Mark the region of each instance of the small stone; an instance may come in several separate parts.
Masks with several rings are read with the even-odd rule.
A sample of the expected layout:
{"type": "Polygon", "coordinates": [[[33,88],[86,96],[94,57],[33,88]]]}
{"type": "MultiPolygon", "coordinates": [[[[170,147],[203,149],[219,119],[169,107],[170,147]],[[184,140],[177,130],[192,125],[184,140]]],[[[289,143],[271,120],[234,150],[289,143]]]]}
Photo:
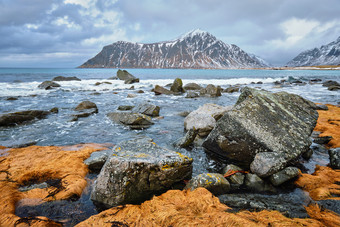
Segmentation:
{"type": "Polygon", "coordinates": [[[90,101],[84,101],[77,105],[77,108],[76,106],[75,110],[80,111],[88,109],[92,109],[92,108],[97,110],[98,113],[98,109],[96,104],[90,101]]]}
{"type": "Polygon", "coordinates": [[[189,115],[190,113],[190,111],[182,111],[184,112],[179,112],[178,115],[182,117],[185,117],[189,115]]]}
{"type": "Polygon", "coordinates": [[[52,113],[58,113],[59,111],[60,110],[56,107],[53,108],[49,111],[52,113]]]}
{"type": "Polygon", "coordinates": [[[126,105],[122,105],[118,107],[117,110],[124,111],[132,110],[135,106],[126,105]]]}
{"type": "Polygon", "coordinates": [[[186,97],[184,98],[195,98],[199,97],[199,94],[195,92],[191,91],[188,91],[186,97]]]}
{"type": "MultiPolygon", "coordinates": [[[[242,184],[243,186],[245,175],[243,173],[239,172],[236,173],[230,176],[226,177],[231,184],[232,188],[235,189],[239,188],[242,184]]],[[[223,175],[224,175],[231,171],[243,171],[243,169],[235,165],[231,164],[228,164],[223,170],[223,175]]]]}
{"type": "Polygon", "coordinates": [[[195,189],[199,187],[204,187],[216,196],[228,193],[230,190],[230,185],[228,181],[223,176],[223,175],[216,173],[203,173],[191,179],[187,184],[185,188],[186,189],[194,190],[195,189]]]}
{"type": "Polygon", "coordinates": [[[14,101],[19,99],[16,97],[9,97],[5,99],[8,101],[14,101]]]}
{"type": "Polygon", "coordinates": [[[322,136],[324,137],[320,137],[314,138],[313,142],[319,144],[327,144],[334,138],[331,136],[322,136]]]}
{"type": "Polygon", "coordinates": [[[127,98],[134,98],[138,96],[135,94],[129,93],[127,96],[127,98]]]}
{"type": "Polygon", "coordinates": [[[113,153],[112,152],[111,150],[105,150],[101,151],[93,152],[89,158],[84,161],[84,162],[92,172],[100,172],[100,171],[102,167],[105,163],[108,158],[109,154],[113,153]]]}
{"type": "Polygon", "coordinates": [[[144,93],[146,93],[142,90],[137,90],[136,93],[141,93],[139,94],[144,93]]]}
{"type": "Polygon", "coordinates": [[[272,184],[275,186],[281,185],[281,184],[294,178],[299,175],[300,171],[298,168],[294,167],[288,167],[270,176],[269,178],[272,184]]]}
{"type": "Polygon", "coordinates": [[[233,86],[229,87],[222,91],[226,93],[232,93],[237,92],[241,89],[238,87],[231,87],[233,86]]]}

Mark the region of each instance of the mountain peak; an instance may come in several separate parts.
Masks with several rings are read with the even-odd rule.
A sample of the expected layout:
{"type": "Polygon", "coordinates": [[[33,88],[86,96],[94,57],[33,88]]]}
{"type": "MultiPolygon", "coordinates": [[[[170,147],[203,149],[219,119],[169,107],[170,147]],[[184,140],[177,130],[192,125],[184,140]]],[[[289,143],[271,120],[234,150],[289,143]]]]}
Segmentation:
{"type": "Polygon", "coordinates": [[[195,29],[188,32],[180,36],[179,39],[191,38],[197,35],[201,36],[208,35],[212,35],[209,32],[205,31],[202,30],[198,28],[199,29],[195,29]]]}

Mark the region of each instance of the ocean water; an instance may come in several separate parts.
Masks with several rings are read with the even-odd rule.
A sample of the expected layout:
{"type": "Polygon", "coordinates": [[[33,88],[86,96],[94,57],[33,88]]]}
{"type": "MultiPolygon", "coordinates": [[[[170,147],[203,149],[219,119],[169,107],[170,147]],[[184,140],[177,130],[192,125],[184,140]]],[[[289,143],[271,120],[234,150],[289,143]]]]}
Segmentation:
{"type": "Polygon", "coordinates": [[[223,93],[221,97],[213,98],[202,97],[193,99],[184,98],[186,94],[176,96],[156,95],[150,90],[157,84],[163,86],[172,83],[174,79],[178,77],[182,79],[184,84],[194,82],[204,86],[212,84],[226,88],[231,85],[251,86],[276,92],[283,91],[298,94],[314,102],[335,104],[339,102],[340,92],[334,91],[329,91],[320,84],[309,84],[309,79],[335,80],[340,82],[340,71],[330,70],[303,70],[299,71],[279,70],[191,70],[169,69],[128,69],[129,72],[140,79],[140,83],[128,85],[119,80],[107,80],[116,75],[117,69],[9,69],[1,68],[0,73],[0,114],[18,111],[35,109],[44,110],[49,110],[54,107],[59,107],[59,114],[50,114],[48,118],[13,127],[0,127],[0,145],[7,146],[34,141],[39,145],[65,145],[83,143],[109,143],[116,144],[120,141],[143,135],[151,137],[155,142],[170,149],[182,152],[194,159],[194,175],[210,170],[215,165],[214,161],[208,158],[202,149],[196,148],[192,150],[178,149],[174,147],[173,143],[185,134],[183,124],[184,118],[177,114],[183,111],[191,111],[206,103],[213,103],[226,106],[233,105],[236,101],[240,93],[223,93]],[[144,101],[148,101],[161,107],[160,114],[164,119],[155,119],[155,124],[146,130],[131,130],[127,127],[113,123],[106,117],[107,113],[117,111],[118,105],[135,105],[144,101]],[[99,113],[86,118],[81,118],[77,121],[71,121],[72,115],[76,113],[73,109],[83,100],[89,100],[97,104],[99,113]],[[57,82],[62,86],[52,90],[44,90],[37,88],[40,83],[47,80],[51,80],[57,76],[76,76],[82,81],[65,81],[57,82]],[[283,79],[289,80],[298,79],[308,84],[302,86],[294,85],[276,88],[272,82],[283,79]],[[113,83],[95,86],[95,82],[106,82],[113,83]],[[126,98],[129,93],[136,94],[136,98],[126,98]],[[10,97],[17,97],[17,100],[6,100],[10,97]],[[136,90],[142,90],[146,93],[138,94],[136,90]],[[263,82],[263,84],[252,84],[252,82],[263,82]]]}

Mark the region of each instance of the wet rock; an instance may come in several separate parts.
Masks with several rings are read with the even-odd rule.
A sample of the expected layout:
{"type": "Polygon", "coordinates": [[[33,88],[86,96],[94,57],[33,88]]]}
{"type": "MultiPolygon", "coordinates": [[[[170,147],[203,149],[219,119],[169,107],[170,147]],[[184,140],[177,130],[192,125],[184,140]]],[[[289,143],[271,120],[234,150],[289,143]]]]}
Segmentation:
{"type": "Polygon", "coordinates": [[[90,108],[92,109],[85,109],[80,111],[80,113],[73,114],[72,117],[73,117],[71,121],[76,121],[80,118],[85,118],[97,113],[98,113],[98,109],[94,108],[90,108]]]}
{"type": "Polygon", "coordinates": [[[16,97],[9,97],[5,99],[8,101],[14,101],[19,99],[16,97]]]}
{"type": "Polygon", "coordinates": [[[320,200],[315,202],[324,209],[330,210],[338,214],[340,214],[340,200],[334,200],[331,199],[327,200],[320,200]]]}
{"type": "Polygon", "coordinates": [[[309,196],[301,190],[297,188],[296,192],[288,194],[268,195],[263,194],[251,193],[227,194],[218,196],[220,202],[225,204],[230,207],[235,211],[246,210],[252,211],[271,210],[275,210],[280,212],[284,215],[290,218],[305,218],[309,217],[304,207],[308,205],[311,200],[309,196]]]}
{"type": "Polygon", "coordinates": [[[120,106],[119,106],[117,110],[124,111],[132,110],[135,106],[126,105],[122,105],[120,106]]]}
{"type": "Polygon", "coordinates": [[[198,132],[201,137],[207,136],[215,126],[218,119],[222,117],[225,113],[231,109],[231,107],[225,107],[214,104],[208,103],[209,104],[205,104],[189,114],[185,119],[184,122],[184,126],[186,130],[189,130],[193,128],[197,129],[200,132],[198,132]]]}
{"type": "Polygon", "coordinates": [[[58,77],[53,78],[52,81],[80,81],[82,80],[74,76],[72,77],[56,76],[58,77]]]}
{"type": "Polygon", "coordinates": [[[256,192],[274,192],[275,190],[275,188],[271,185],[255,174],[249,173],[245,176],[244,184],[247,189],[256,192]]]}
{"type": "Polygon", "coordinates": [[[317,82],[321,82],[323,80],[321,79],[311,79],[310,82],[317,83],[317,82]]]}
{"type": "Polygon", "coordinates": [[[81,101],[83,102],[79,103],[75,109],[75,110],[80,111],[90,109],[96,109],[98,112],[98,109],[96,104],[90,101],[81,101]]]}
{"type": "Polygon", "coordinates": [[[195,83],[189,83],[185,85],[184,88],[186,90],[200,90],[203,88],[201,86],[195,83]]]}
{"type": "Polygon", "coordinates": [[[28,141],[24,139],[22,140],[12,142],[14,141],[5,142],[7,141],[5,141],[1,143],[1,145],[6,147],[9,148],[23,148],[35,145],[37,144],[37,141],[28,141]]]}
{"type": "Polygon", "coordinates": [[[44,183],[34,184],[32,185],[19,187],[18,189],[20,192],[24,192],[34,189],[38,188],[41,189],[49,187],[49,186],[46,182],[42,182],[44,183]]]}
{"type": "Polygon", "coordinates": [[[61,85],[57,83],[50,81],[46,81],[42,82],[39,86],[38,84],[38,88],[48,90],[52,89],[56,87],[61,87],[61,85]]]}
{"type": "MultiPolygon", "coordinates": [[[[243,173],[239,172],[236,173],[229,176],[225,178],[230,182],[232,190],[233,189],[236,189],[243,185],[245,176],[243,173]]],[[[228,164],[223,170],[223,175],[225,175],[234,171],[243,171],[243,169],[235,165],[231,164],[228,164]]]]}
{"type": "Polygon", "coordinates": [[[138,96],[135,94],[129,93],[127,96],[127,98],[134,98],[138,96]]]}
{"type": "Polygon", "coordinates": [[[225,113],[221,119],[217,122],[215,127],[204,142],[203,146],[208,151],[233,160],[248,168],[250,167],[252,172],[262,177],[267,177],[285,168],[290,161],[295,159],[308,150],[311,144],[310,136],[316,124],[318,116],[316,109],[315,104],[297,95],[291,94],[285,92],[273,93],[267,91],[254,89],[246,87],[243,90],[238,100],[233,109],[225,113]]]}
{"type": "Polygon", "coordinates": [[[340,85],[337,81],[327,80],[329,81],[326,81],[321,85],[325,87],[336,86],[340,86],[340,85]]]}
{"type": "Polygon", "coordinates": [[[331,136],[321,136],[323,137],[318,137],[313,139],[313,142],[319,144],[327,144],[334,138],[331,136]]]}
{"type": "Polygon", "coordinates": [[[181,79],[180,78],[176,78],[171,86],[170,91],[171,91],[175,93],[183,93],[184,91],[183,87],[183,83],[181,79]]]}
{"type": "Polygon", "coordinates": [[[195,139],[198,134],[198,130],[197,130],[193,128],[189,130],[188,130],[184,137],[179,140],[175,145],[179,147],[184,148],[188,147],[193,143],[195,139]]]}
{"type": "Polygon", "coordinates": [[[298,168],[294,167],[288,167],[270,176],[269,179],[274,186],[278,186],[285,182],[290,180],[298,176],[300,172],[300,171],[298,168]]]}
{"type": "Polygon", "coordinates": [[[58,113],[59,111],[60,110],[56,107],[53,108],[49,110],[51,111],[49,112],[54,113],[58,113]]]}
{"type": "Polygon", "coordinates": [[[153,88],[153,93],[154,91],[155,95],[162,95],[160,94],[170,95],[174,94],[173,92],[161,86],[157,85],[156,85],[154,89],[153,88]]]}
{"type": "Polygon", "coordinates": [[[93,152],[89,158],[84,161],[84,162],[92,172],[100,172],[101,169],[105,163],[108,158],[108,156],[113,152],[110,150],[105,150],[101,151],[93,152]]]}
{"type": "Polygon", "coordinates": [[[330,166],[335,169],[340,169],[340,148],[336,148],[328,150],[330,162],[330,166]]]}
{"type": "Polygon", "coordinates": [[[313,149],[309,149],[309,150],[303,153],[302,154],[302,158],[306,159],[304,160],[309,160],[312,156],[314,152],[313,149]]]}
{"type": "Polygon", "coordinates": [[[168,189],[175,184],[191,177],[192,171],[192,159],[181,154],[161,147],[152,142],[151,138],[140,138],[121,142],[113,148],[112,154],[103,167],[95,183],[93,190],[91,194],[91,198],[95,203],[105,207],[109,207],[131,203],[139,203],[151,198],[155,194],[160,193],[168,189]]]}
{"type": "Polygon", "coordinates": [[[227,193],[230,191],[230,185],[228,181],[223,176],[223,175],[216,173],[203,173],[191,179],[187,184],[185,188],[186,189],[194,190],[195,189],[201,187],[205,188],[215,195],[215,196],[227,193]]]}
{"type": "Polygon", "coordinates": [[[189,115],[190,113],[190,111],[182,111],[184,112],[179,112],[178,115],[182,117],[185,117],[189,115]]]}
{"type": "Polygon", "coordinates": [[[134,90],[135,88],[136,87],[132,86],[128,89],[130,90],[134,90]]]}
{"type": "Polygon", "coordinates": [[[105,82],[107,81],[103,82],[97,82],[93,85],[98,86],[104,84],[113,84],[110,82],[105,82]]]}
{"type": "Polygon", "coordinates": [[[138,90],[135,92],[141,94],[142,93],[146,93],[142,90],[138,90]]]}
{"type": "Polygon", "coordinates": [[[125,82],[123,83],[127,84],[130,84],[139,82],[139,78],[137,78],[125,70],[120,70],[120,68],[117,72],[117,76],[120,80],[124,80],[125,82]]]}
{"type": "Polygon", "coordinates": [[[42,119],[46,117],[46,116],[51,113],[49,111],[37,110],[30,110],[26,111],[23,111],[11,113],[0,115],[0,126],[13,126],[27,122],[37,119],[42,119]]]}
{"type": "Polygon", "coordinates": [[[142,114],[137,113],[121,112],[115,112],[111,113],[108,113],[107,116],[113,121],[119,124],[122,124],[128,126],[132,129],[143,129],[148,128],[153,124],[154,124],[149,116],[142,114]]]}
{"type": "Polygon", "coordinates": [[[322,104],[316,104],[317,111],[318,110],[328,110],[328,107],[326,105],[322,104]]]}
{"type": "Polygon", "coordinates": [[[195,98],[199,97],[199,94],[195,92],[191,91],[188,91],[186,97],[184,98],[195,98]]]}
{"type": "Polygon", "coordinates": [[[207,86],[207,87],[200,90],[200,96],[215,97],[221,96],[221,92],[223,89],[221,87],[217,86],[217,87],[211,84],[210,84],[208,85],[207,86]]]}
{"type": "Polygon", "coordinates": [[[338,86],[328,86],[328,90],[333,91],[335,91],[340,90],[340,85],[336,85],[338,86]]]}
{"type": "Polygon", "coordinates": [[[223,92],[228,93],[232,93],[237,92],[241,89],[238,87],[232,86],[230,87],[229,87],[223,90],[223,92]]]}
{"type": "Polygon", "coordinates": [[[131,111],[131,112],[136,113],[144,114],[152,117],[156,117],[159,116],[160,108],[159,106],[146,102],[143,102],[134,107],[131,111]]]}

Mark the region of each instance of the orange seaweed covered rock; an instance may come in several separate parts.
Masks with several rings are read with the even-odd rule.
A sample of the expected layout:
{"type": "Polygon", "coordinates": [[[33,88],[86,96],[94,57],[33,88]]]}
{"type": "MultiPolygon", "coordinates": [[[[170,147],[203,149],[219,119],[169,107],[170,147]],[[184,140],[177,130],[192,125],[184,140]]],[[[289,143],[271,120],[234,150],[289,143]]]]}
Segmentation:
{"type": "Polygon", "coordinates": [[[129,205],[112,208],[93,216],[77,225],[78,227],[93,226],[324,226],[320,217],[320,221],[312,219],[294,219],[288,218],[276,211],[249,212],[245,211],[237,213],[227,213],[230,208],[223,204],[205,188],[199,188],[193,191],[187,191],[171,190],[139,205],[129,205]]]}
{"type": "Polygon", "coordinates": [[[296,185],[306,191],[309,192],[310,196],[313,200],[318,200],[331,199],[340,200],[340,185],[336,183],[340,181],[340,170],[336,170],[325,166],[321,166],[317,165],[315,171],[312,175],[310,174],[302,174],[295,182],[296,185]]]}
{"type": "Polygon", "coordinates": [[[333,148],[340,147],[340,107],[334,106],[335,105],[325,104],[328,108],[328,110],[318,110],[319,116],[316,127],[315,126],[314,131],[318,131],[322,132],[319,137],[328,136],[332,136],[333,138],[328,144],[329,147],[333,148]]]}
{"type": "MultiPolygon", "coordinates": [[[[83,162],[92,152],[100,150],[107,149],[103,146],[98,144],[83,144],[79,145],[59,147],[55,146],[33,146],[21,148],[6,149],[6,153],[0,157],[0,226],[13,226],[15,222],[19,222],[23,220],[15,215],[15,204],[21,200],[33,200],[37,203],[42,203],[47,201],[67,199],[80,196],[87,183],[85,177],[88,172],[88,168],[83,162]],[[19,186],[26,186],[47,181],[48,180],[54,180],[55,183],[46,188],[37,188],[23,192],[19,191],[19,186]]],[[[48,221],[30,219],[25,221],[35,226],[50,226],[52,223],[48,221]]]]}

